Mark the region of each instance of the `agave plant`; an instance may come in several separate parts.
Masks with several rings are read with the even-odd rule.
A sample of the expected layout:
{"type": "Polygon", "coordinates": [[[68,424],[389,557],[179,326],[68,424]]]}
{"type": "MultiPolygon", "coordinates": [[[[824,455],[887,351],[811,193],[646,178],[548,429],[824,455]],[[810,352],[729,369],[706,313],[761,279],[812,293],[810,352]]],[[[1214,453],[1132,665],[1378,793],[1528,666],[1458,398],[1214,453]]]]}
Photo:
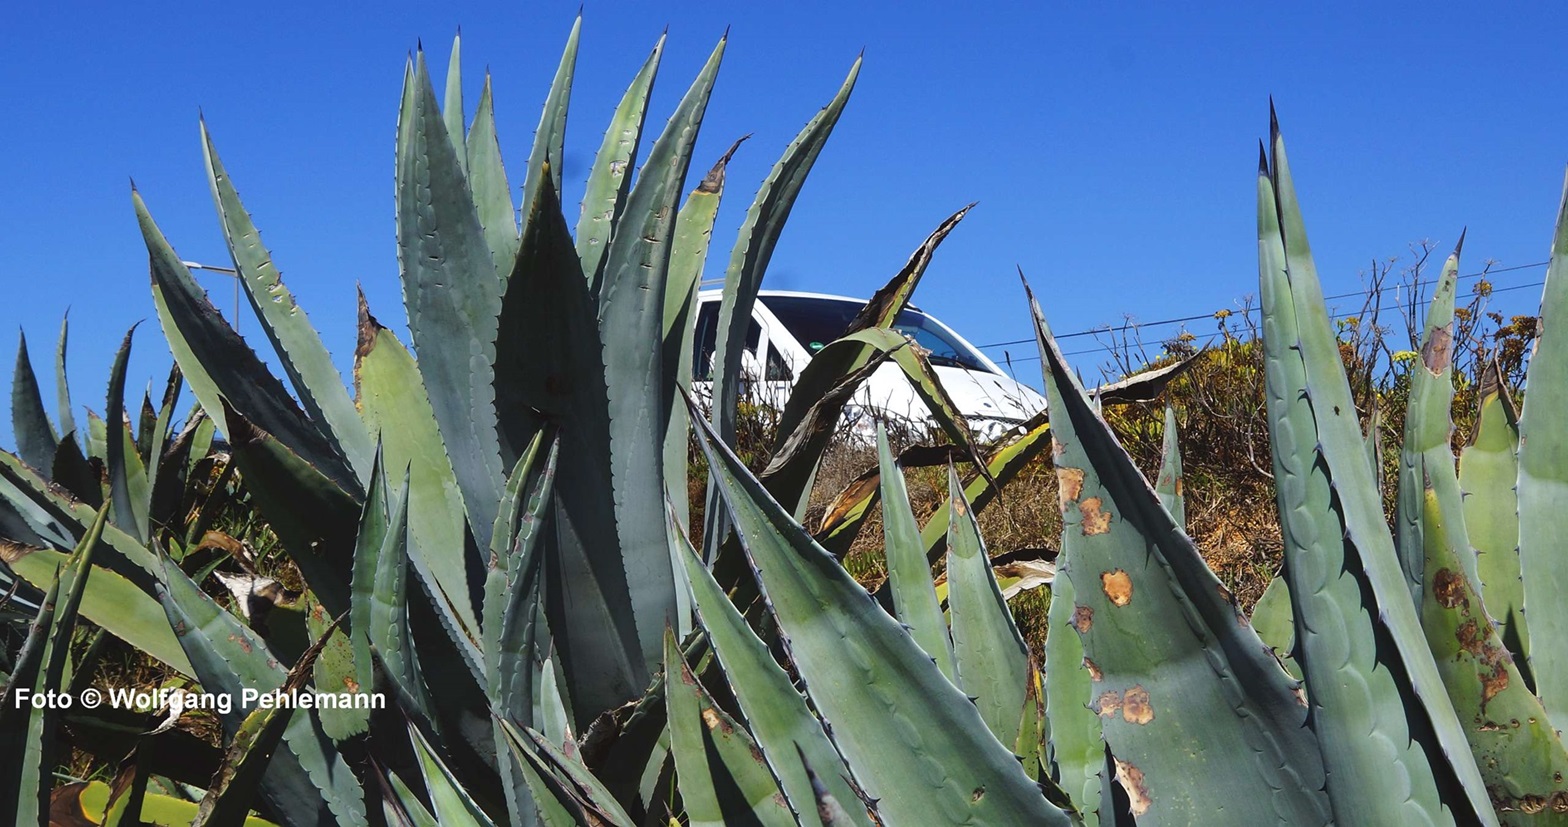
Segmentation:
{"type": "Polygon", "coordinates": [[[158,526],[131,459],[166,461],[119,431],[125,348],[117,364],[102,446],[103,487],[51,485],[66,440],[45,418],[30,368],[17,384],[24,460],[0,461],[1,528],[49,570],[16,571],[46,591],[7,687],[35,694],[66,688],[78,613],[147,651],[207,693],[312,691],[392,699],[384,710],[355,703],[298,711],[257,704],[217,710],[223,745],[195,793],[164,774],[146,740],[122,761],[113,785],[51,783],[65,710],[3,705],[0,736],[21,760],[0,776],[22,823],[45,823],[51,808],[94,823],[239,823],[263,816],[287,824],[870,824],[1513,823],[1568,813],[1567,756],[1552,722],[1564,688],[1553,640],[1552,499],[1566,426],[1539,411],[1558,404],[1567,345],[1551,332],[1568,299],[1568,198],[1559,217],[1531,386],[1516,421],[1505,388],[1483,395],[1482,432],[1457,469],[1449,444],[1449,347],[1457,251],[1436,295],[1414,384],[1391,531],[1327,316],[1277,126],[1259,166],[1258,211],[1268,410],[1285,552],[1284,577],[1248,622],[1186,534],[1174,416],[1167,414],[1165,467],[1153,485],[1139,472],[1065,362],[1032,295],[1050,414],[982,457],[920,353],[889,328],[962,211],[941,224],[847,331],[803,371],[767,467],[753,475],[732,446],[743,326],[783,223],[852,89],[859,63],[764,180],[727,261],[713,421],[688,399],[693,297],[707,254],[728,153],[679,206],[722,40],[636,169],[662,39],[623,97],[595,162],[575,233],[561,206],[559,169],[578,35],[574,26],[529,156],[519,222],[495,132],[489,83],[466,130],[456,43],[440,101],[422,53],[408,64],[397,136],[398,244],[412,352],[360,302],[352,395],[274,266],[203,126],[207,176],[236,268],[289,381],[275,378],[207,300],[136,194],[160,323],[182,373],[301,579],[303,636],[293,646],[208,594],[189,539],[158,526]],[[841,499],[815,537],[799,520],[817,463],[855,383],[889,361],[909,376],[976,476],[950,471],[946,506],[920,528],[883,433],[877,471],[841,499]],[[1009,477],[1049,446],[1064,522],[1044,653],[1031,653],[1011,616],[974,515],[1009,477]],[[837,557],[879,499],[890,576],[879,601],[848,575],[837,557]],[[688,540],[686,446],[695,429],[711,480],[701,551],[688,540]],[[120,617],[88,611],[116,599],[133,608],[120,617]]]}

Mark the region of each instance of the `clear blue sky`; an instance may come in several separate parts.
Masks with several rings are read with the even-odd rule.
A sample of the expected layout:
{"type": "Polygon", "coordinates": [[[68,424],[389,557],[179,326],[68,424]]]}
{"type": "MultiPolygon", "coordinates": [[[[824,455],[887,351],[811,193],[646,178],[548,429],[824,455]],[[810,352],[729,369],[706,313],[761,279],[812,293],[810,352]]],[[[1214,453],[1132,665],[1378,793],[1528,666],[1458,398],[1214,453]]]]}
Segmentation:
{"type": "MultiPolygon", "coordinates": [[[[1058,333],[1233,308],[1256,288],[1253,175],[1271,93],[1279,106],[1320,269],[1330,293],[1356,290],[1367,264],[1430,238],[1444,253],[1468,224],[1464,273],[1493,258],[1505,267],[1544,260],[1568,154],[1568,112],[1559,103],[1568,8],[1553,2],[1509,4],[1507,12],[1475,4],[1117,4],[789,3],[601,2],[587,3],[567,144],[567,199],[574,202],[615,101],[665,26],[671,32],[649,124],[659,126],[725,27],[732,36],[693,166],[704,170],[736,136],[755,133],[734,161],[714,246],[727,248],[754,189],[795,131],[827,100],[861,49],[867,61],[850,105],[797,205],[764,286],[865,295],[883,282],[942,217],[972,200],[980,204],[942,249],[915,298],[978,344],[1026,337],[1029,327],[1013,267],[1029,274],[1058,333]]],[[[392,199],[394,122],[405,56],[421,38],[441,67],[454,30],[462,25],[470,115],[487,65],[493,71],[503,154],[519,175],[576,3],[25,3],[6,10],[0,44],[0,102],[8,118],[0,139],[0,284],[0,363],[9,371],[20,326],[44,374],[61,313],[70,306],[75,400],[101,411],[109,362],[123,330],[142,318],[130,387],[161,379],[170,358],[156,331],[143,246],[129,204],[132,176],[183,258],[227,264],[202,169],[196,122],[199,108],[286,278],[345,368],[353,347],[354,283],[362,282],[379,317],[400,323],[392,199]]],[[[1505,310],[1534,312],[1538,288],[1506,293],[1505,310]]],[[[1498,287],[1541,280],[1538,267],[1498,276],[1498,287]]],[[[220,308],[232,306],[229,281],[206,275],[220,308]]]]}

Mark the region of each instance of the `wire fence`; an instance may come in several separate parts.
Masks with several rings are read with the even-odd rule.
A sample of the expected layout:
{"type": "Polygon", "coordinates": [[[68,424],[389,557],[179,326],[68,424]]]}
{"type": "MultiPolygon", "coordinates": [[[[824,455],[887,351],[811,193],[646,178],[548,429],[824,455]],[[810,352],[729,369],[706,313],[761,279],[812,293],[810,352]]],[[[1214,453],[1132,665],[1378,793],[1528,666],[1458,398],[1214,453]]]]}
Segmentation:
{"type": "MultiPolygon", "coordinates": [[[[1255,306],[1236,311],[1215,311],[1147,322],[1128,321],[1120,325],[1108,325],[1056,335],[1057,341],[1106,335],[1124,334],[1133,331],[1143,331],[1204,320],[1216,320],[1233,316],[1245,319],[1259,310],[1255,306]]],[[[1366,300],[1376,295],[1428,287],[1438,283],[1438,278],[1408,283],[1403,282],[1372,290],[1352,291],[1325,296],[1325,302],[1351,298],[1366,300]]],[[[1501,274],[1546,267],[1549,260],[1507,267],[1494,268],[1458,276],[1459,282],[1492,277],[1501,274]]],[[[990,350],[1017,345],[1034,344],[1036,339],[1027,338],[977,345],[980,350],[990,350]]],[[[1503,287],[1491,287],[1490,294],[1505,293],[1545,285],[1543,280],[1503,287]]],[[[1105,352],[1111,344],[1102,343],[1094,347],[1064,352],[1064,357],[1105,352]]],[[[1016,363],[1038,361],[1038,354],[1027,356],[1008,356],[1007,361],[1016,363]]],[[[1361,311],[1332,314],[1330,319],[1339,320],[1360,315],[1361,311]]]]}

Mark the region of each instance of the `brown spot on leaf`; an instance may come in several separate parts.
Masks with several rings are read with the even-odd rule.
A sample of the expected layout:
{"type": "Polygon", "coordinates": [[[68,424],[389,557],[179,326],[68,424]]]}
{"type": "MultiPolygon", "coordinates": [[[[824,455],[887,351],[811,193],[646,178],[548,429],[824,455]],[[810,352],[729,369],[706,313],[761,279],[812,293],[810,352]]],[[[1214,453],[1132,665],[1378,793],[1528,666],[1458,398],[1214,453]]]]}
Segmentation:
{"type": "Polygon", "coordinates": [[[1481,675],[1482,693],[1482,708],[1483,712],[1488,702],[1508,687],[1510,680],[1504,661],[1499,660],[1493,663],[1490,671],[1481,675]]]}
{"type": "Polygon", "coordinates": [[[1100,716],[1108,718],[1113,717],[1120,711],[1122,704],[1121,694],[1114,690],[1108,690],[1100,695],[1093,703],[1093,707],[1100,716]]]}
{"type": "Polygon", "coordinates": [[[1091,607],[1080,605],[1076,605],[1072,617],[1071,623],[1080,634],[1087,633],[1093,625],[1093,611],[1091,607]]]}
{"type": "Polygon", "coordinates": [[[1463,650],[1478,658],[1484,657],[1484,650],[1482,633],[1477,622],[1473,619],[1465,621],[1456,631],[1456,638],[1463,650]]]}
{"type": "Polygon", "coordinates": [[[1183,495],[1183,477],[1178,475],[1174,482],[1174,492],[1178,497],[1183,495]]]}
{"type": "Polygon", "coordinates": [[[983,798],[986,791],[984,785],[973,790],[971,797],[972,803],[979,803],[983,798]]]}
{"type": "Polygon", "coordinates": [[[1452,350],[1452,334],[1447,326],[1430,328],[1428,339],[1422,350],[1422,356],[1424,364],[1429,371],[1436,374],[1448,368],[1451,364],[1452,350]]]}
{"type": "Polygon", "coordinates": [[[1437,571],[1433,579],[1433,589],[1434,597],[1441,607],[1450,609],[1455,608],[1465,601],[1465,583],[1463,575],[1452,570],[1444,568],[1437,571]]]}
{"type": "Polygon", "coordinates": [[[955,517],[965,517],[968,513],[968,508],[964,501],[960,499],[952,502],[951,509],[955,517]]]}
{"type": "Polygon", "coordinates": [[[1103,677],[1103,673],[1093,661],[1086,657],[1083,662],[1090,675],[1092,681],[1100,681],[1103,677]]]}
{"type": "Polygon", "coordinates": [[[345,689],[351,693],[358,693],[361,685],[353,678],[348,676],[342,678],[345,689]]]}
{"type": "Polygon", "coordinates": [[[1089,536],[1101,534],[1108,532],[1112,516],[1110,512],[1102,507],[1102,500],[1097,497],[1092,497],[1082,500],[1079,504],[1079,508],[1082,515],[1081,527],[1084,535],[1089,536]]]}
{"type": "Polygon", "coordinates": [[[228,638],[230,642],[236,643],[247,654],[252,652],[252,644],[243,636],[236,634],[230,634],[228,638]]]}
{"type": "Polygon", "coordinates": [[[1129,808],[1134,817],[1141,817],[1147,812],[1152,802],[1152,797],[1145,783],[1144,773],[1138,768],[1130,763],[1115,759],[1116,771],[1116,776],[1129,797],[1129,808]]]}
{"type": "Polygon", "coordinates": [[[1136,685],[1125,692],[1123,699],[1122,714],[1125,721],[1138,725],[1145,725],[1154,719],[1154,713],[1148,692],[1140,685],[1136,685]]]}
{"type": "Polygon", "coordinates": [[[1065,454],[1066,447],[1064,443],[1058,440],[1053,436],[1051,440],[1051,452],[1054,457],[1060,457],[1065,454]]]}
{"type": "Polygon", "coordinates": [[[1132,582],[1129,575],[1123,570],[1119,568],[1101,574],[1102,586],[1103,591],[1115,606],[1124,607],[1131,602],[1133,589],[1132,582]]]}
{"type": "Polygon", "coordinates": [[[703,708],[701,713],[705,725],[711,730],[718,730],[722,725],[722,721],[714,709],[710,708],[703,708]]]}
{"type": "Polygon", "coordinates": [[[1056,469],[1059,490],[1058,490],[1060,506],[1064,513],[1071,502],[1075,502],[1081,494],[1085,475],[1082,469],[1059,466],[1056,469]]]}

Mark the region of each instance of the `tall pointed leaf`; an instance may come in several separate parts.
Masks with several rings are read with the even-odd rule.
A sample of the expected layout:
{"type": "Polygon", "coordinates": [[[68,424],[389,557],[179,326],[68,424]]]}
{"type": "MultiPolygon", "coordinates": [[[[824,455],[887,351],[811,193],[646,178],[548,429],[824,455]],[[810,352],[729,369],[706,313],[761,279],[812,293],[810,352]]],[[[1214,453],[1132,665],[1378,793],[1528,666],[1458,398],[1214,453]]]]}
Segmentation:
{"type": "Polygon", "coordinates": [[[912,510],[902,469],[894,463],[884,426],[878,422],[877,437],[884,536],[884,550],[893,605],[898,619],[910,629],[911,636],[934,660],[945,676],[957,683],[953,659],[953,646],[920,538],[918,525],[912,510]]]}
{"type": "Polygon", "coordinates": [[[1289,679],[1239,612],[1232,599],[1085,396],[1065,362],[1031,296],[1050,409],[1063,522],[1062,548],[1076,585],[1073,625],[1081,638],[1092,682],[1091,706],[1101,717],[1104,737],[1131,812],[1143,824],[1187,824],[1213,814],[1213,801],[1227,801],[1223,821],[1236,824],[1272,823],[1323,824],[1331,822],[1317,743],[1289,679]],[[1192,773],[1195,761],[1208,769],[1192,773]]]}
{"type": "Polygon", "coordinates": [[[672,632],[665,633],[665,692],[671,736],[671,753],[675,759],[685,811],[691,825],[702,827],[719,827],[730,824],[746,824],[761,827],[793,827],[797,822],[751,735],[714,702],[687,665],[672,632]]]}
{"type": "MultiPolygon", "coordinates": [[[[822,780],[833,797],[851,806],[859,799],[848,778],[848,772],[821,724],[782,667],[775,661],[766,644],[757,637],[681,533],[680,539],[686,550],[681,557],[704,628],[750,730],[780,781],[786,797],[798,812],[810,811],[809,803],[814,797],[811,780],[798,760],[791,760],[797,749],[822,771],[822,780]]],[[[866,827],[871,823],[863,808],[856,808],[852,823],[866,827]]]]}
{"type": "MultiPolygon", "coordinates": [[[[1517,485],[1519,516],[1519,557],[1524,579],[1524,604],[1535,641],[1562,641],[1568,634],[1568,604],[1558,598],[1568,586],[1568,567],[1560,560],[1562,503],[1568,502],[1568,420],[1560,414],[1568,405],[1568,279],[1568,180],[1564,184],[1540,309],[1540,333],[1535,342],[1519,425],[1519,472],[1517,485]]],[[[1557,729],[1568,729],[1568,658],[1537,657],[1530,661],[1538,693],[1557,729]]]]}
{"type": "Polygon", "coordinates": [[[1414,818],[1442,819],[1444,806],[1486,823],[1495,823],[1479,774],[1422,633],[1376,491],[1335,337],[1327,314],[1276,124],[1272,126],[1272,160],[1261,157],[1258,187],[1260,278],[1264,323],[1266,394],[1278,501],[1285,543],[1285,568],[1298,625],[1298,659],[1308,685],[1312,716],[1329,779],[1328,790],[1337,819],[1364,818],[1366,823],[1392,823],[1414,818]],[[1446,764],[1442,777],[1454,780],[1439,787],[1437,769],[1446,764]]]}
{"type": "Polygon", "coordinates": [[[504,449],[509,457],[522,455],[544,421],[561,425],[560,463],[551,522],[553,555],[546,592],[550,627],[561,656],[574,709],[591,720],[592,716],[637,697],[646,685],[633,614],[621,608],[630,602],[617,525],[611,478],[609,406],[605,382],[605,363],[595,311],[596,303],[581,273],[555,190],[546,186],[531,206],[513,278],[508,281],[497,345],[496,384],[504,449]]]}
{"type": "MultiPolygon", "coordinates": [[[[1080,630],[1087,631],[1093,615],[1079,609],[1071,564],[1064,556],[1059,556],[1047,619],[1048,628],[1045,646],[1045,686],[1046,712],[1050,727],[1049,743],[1058,781],[1080,813],[1086,827],[1100,827],[1103,806],[1108,808],[1110,803],[1101,801],[1102,775],[1105,771],[1105,749],[1099,716],[1090,706],[1094,693],[1092,664],[1086,660],[1080,630]]],[[[1111,813],[1105,812],[1105,823],[1111,823],[1111,813]]]]}
{"type": "Polygon", "coordinates": [[[496,333],[500,308],[501,286],[468,184],[439,112],[422,52],[417,56],[399,120],[397,159],[398,243],[404,298],[419,369],[462,495],[469,526],[480,548],[487,548],[502,487],[502,459],[497,440],[497,418],[493,385],[496,333]]]}
{"type": "Polygon", "coordinates": [[[675,624],[675,583],[666,531],[663,447],[668,410],[662,361],[665,290],[677,213],[676,206],[726,42],[721,39],[652,148],[627,201],[626,216],[611,241],[606,258],[599,314],[608,398],[611,474],[621,558],[645,674],[660,660],[660,642],[665,626],[675,624]]]}
{"type": "Polygon", "coordinates": [[[441,109],[444,126],[456,152],[458,166],[467,174],[466,141],[464,128],[465,116],[463,102],[461,68],[461,33],[460,28],[454,37],[444,84],[444,97],[441,109]]]}
{"type": "Polygon", "coordinates": [[[536,202],[546,180],[557,193],[562,191],[561,173],[564,162],[564,138],[581,28],[580,12],[569,34],[568,39],[546,100],[529,157],[522,202],[526,208],[536,202]]]}
{"type": "Polygon", "coordinates": [[[17,442],[17,452],[24,462],[47,475],[52,469],[54,455],[59,439],[44,409],[37,379],[32,367],[24,334],[20,334],[12,387],[12,407],[11,414],[12,430],[17,442]]]}
{"type": "MultiPolygon", "coordinates": [[[[358,345],[356,349],[354,376],[360,412],[369,431],[376,434],[383,447],[385,468],[410,470],[409,528],[414,538],[413,553],[420,556],[444,591],[450,595],[467,595],[469,560],[464,544],[463,499],[454,470],[441,441],[440,431],[415,360],[401,342],[370,313],[362,293],[359,297],[358,345]]],[[[479,626],[469,602],[457,599],[453,604],[469,629],[479,626]]]]}
{"type": "Polygon", "coordinates": [[[762,183],[741,226],[727,266],[716,337],[713,420],[722,439],[732,445],[735,438],[735,412],[739,397],[743,344],[755,300],[768,265],[792,208],[846,105],[858,77],[862,59],[857,57],[843,83],[830,102],[810,119],[785,150],[762,183]]]}
{"type": "Polygon", "coordinates": [[[958,519],[951,524],[947,568],[948,604],[952,619],[952,636],[958,686],[974,698],[984,720],[1001,743],[1016,743],[1027,690],[1029,651],[1010,613],[995,576],[972,510],[963,498],[962,487],[955,468],[949,465],[949,496],[958,519]]]}
{"type": "MultiPolygon", "coordinates": [[[[146,499],[133,493],[130,464],[135,456],[134,440],[129,438],[128,430],[123,424],[125,413],[124,395],[127,366],[135,327],[134,324],[121,343],[112,368],[105,411],[108,425],[108,436],[106,446],[106,467],[115,524],[140,542],[146,540],[146,499]]],[[[144,469],[140,481],[144,494],[146,483],[144,469]]]]}
{"type": "Polygon", "coordinates": [[[1518,500],[1514,485],[1518,478],[1518,413],[1507,387],[1503,385],[1500,368],[1494,357],[1484,369],[1478,390],[1479,408],[1474,436],[1462,453],[1458,471],[1469,538],[1477,553],[1477,569],[1487,613],[1499,624],[1504,643],[1524,672],[1528,673],[1530,646],[1527,620],[1522,612],[1524,591],[1520,568],[1518,500]]]}
{"type": "MultiPolygon", "coordinates": [[[[1568,802],[1568,752],[1540,702],[1526,686],[1462,566],[1461,555],[1469,550],[1448,533],[1444,520],[1448,514],[1434,488],[1427,487],[1421,513],[1425,525],[1422,534],[1426,549],[1422,610],[1423,628],[1449,695],[1466,726],[1466,733],[1493,803],[1505,823],[1537,823],[1523,816],[1546,802],[1568,802]]],[[[1551,804],[1557,815],[1561,818],[1561,805],[1551,804]]]]}
{"type": "Polygon", "coordinates": [[[1452,433],[1451,409],[1454,392],[1452,374],[1454,302],[1460,252],[1463,242],[1463,233],[1454,252],[1445,262],[1424,323],[1420,359],[1412,364],[1399,471],[1394,528],[1395,545],[1416,606],[1421,605],[1425,546],[1422,536],[1425,523],[1423,512],[1427,489],[1433,490],[1445,509],[1443,523],[1448,536],[1467,548],[1457,556],[1474,589],[1480,590],[1474,555],[1469,549],[1451,443],[1452,433]]]}
{"type": "Polygon", "coordinates": [[[242,338],[226,323],[159,230],[138,193],[131,194],[150,257],[153,293],[162,329],[175,358],[199,402],[223,433],[232,437],[231,426],[224,417],[225,402],[346,490],[358,494],[358,481],[340,452],[294,402],[281,383],[271,374],[242,338]]]}
{"type": "Polygon", "coordinates": [[[304,409],[317,426],[338,445],[362,481],[367,477],[374,443],[360,421],[342,379],[320,337],[284,283],[217,152],[204,120],[201,125],[204,156],[210,187],[228,249],[251,306],[262,325],[304,409]]]}
{"type": "Polygon", "coordinates": [[[576,228],[576,249],[582,264],[582,273],[594,287],[592,291],[596,297],[602,274],[602,264],[614,229],[620,218],[632,180],[631,172],[635,168],[638,148],[646,119],[647,104],[663,51],[665,36],[661,35],[650,54],[620,99],[588,177],[581,213],[576,228]]]}
{"type": "Polygon", "coordinates": [[[466,156],[468,179],[488,245],[499,277],[510,277],[519,244],[517,217],[497,138],[491,77],[487,72],[483,89],[466,144],[466,156]]]}
{"type": "MultiPolygon", "coordinates": [[[[55,355],[57,404],[56,414],[59,419],[60,427],[59,435],[62,439],[77,431],[67,378],[66,359],[69,327],[68,314],[63,317],[55,355]]],[[[84,435],[78,433],[77,437],[78,445],[84,441],[84,435]]]]}
{"type": "Polygon", "coordinates": [[[689,504],[687,456],[691,425],[681,394],[691,391],[697,297],[714,225],[723,192],[727,164],[745,136],[732,145],[688,196],[677,217],[663,307],[661,367],[664,373],[661,404],[667,414],[663,439],[663,459],[667,498],[675,506],[679,525],[689,524],[689,504]]]}
{"type": "Polygon", "coordinates": [[[1067,816],[1047,803],[1011,753],[989,733],[974,704],[947,679],[900,625],[875,604],[829,553],[819,547],[704,422],[703,445],[739,535],[814,706],[832,725],[831,737],[886,824],[1068,824],[1067,816]],[[902,760],[888,761],[890,748],[902,760]]]}

